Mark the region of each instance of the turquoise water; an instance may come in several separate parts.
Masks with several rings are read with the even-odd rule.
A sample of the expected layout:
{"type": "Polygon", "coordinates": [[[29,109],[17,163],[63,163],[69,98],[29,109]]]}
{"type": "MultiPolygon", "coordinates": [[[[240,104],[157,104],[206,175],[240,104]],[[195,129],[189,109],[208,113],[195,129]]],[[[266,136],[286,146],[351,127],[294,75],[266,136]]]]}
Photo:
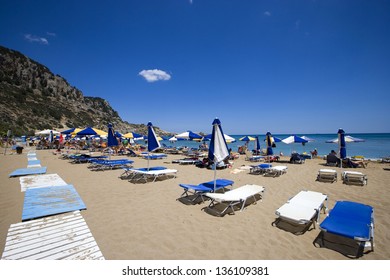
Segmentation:
{"type": "MultiPolygon", "coordinates": [[[[347,155],[349,157],[357,155],[361,155],[367,158],[375,159],[390,156],[390,133],[368,133],[366,134],[362,133],[348,134],[345,134],[366,140],[365,142],[353,143],[346,143],[347,155]]],[[[307,152],[308,153],[316,148],[319,155],[327,155],[332,149],[338,151],[338,144],[326,143],[326,141],[337,138],[337,134],[304,134],[306,136],[315,140],[304,145],[300,144],[286,144],[282,142],[276,143],[276,148],[274,148],[274,154],[280,154],[281,151],[285,155],[290,155],[293,150],[299,153],[307,152]]],[[[179,147],[181,146],[198,147],[200,143],[191,141],[178,141],[175,143],[171,143],[166,140],[161,143],[163,143],[169,146],[179,147]]],[[[237,140],[246,135],[230,135],[238,141],[232,143],[228,143],[228,147],[237,152],[239,146],[245,145],[245,142],[237,140]]],[[[258,135],[261,142],[260,144],[262,149],[266,148],[266,144],[264,141],[266,135],[258,135]]],[[[287,138],[290,134],[277,134],[272,135],[281,139],[287,138]]],[[[249,149],[254,149],[254,141],[249,142],[249,149]]],[[[249,135],[253,137],[257,135],[249,135]]],[[[299,136],[304,136],[302,135],[296,135],[299,136]]]]}

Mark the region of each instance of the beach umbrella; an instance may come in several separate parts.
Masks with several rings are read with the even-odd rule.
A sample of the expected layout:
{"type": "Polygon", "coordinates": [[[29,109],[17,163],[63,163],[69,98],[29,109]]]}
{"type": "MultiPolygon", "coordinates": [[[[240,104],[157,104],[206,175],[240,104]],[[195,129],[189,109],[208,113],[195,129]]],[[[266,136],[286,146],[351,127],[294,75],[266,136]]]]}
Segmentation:
{"type": "MultiPolygon", "coordinates": [[[[161,147],[161,145],[154,131],[153,126],[151,122],[148,122],[147,126],[148,128],[148,134],[147,138],[148,142],[148,151],[149,153],[152,152],[161,147]]],[[[149,155],[148,158],[148,163],[147,168],[149,171],[149,155]]]]}
{"type": "Polygon", "coordinates": [[[255,137],[249,136],[245,136],[238,139],[241,141],[254,141],[257,139],[255,137]]]}
{"type": "MultiPolygon", "coordinates": [[[[347,158],[346,157],[346,149],[345,134],[344,130],[340,128],[338,131],[339,149],[339,154],[341,159],[347,158]]],[[[342,161],[341,162],[342,164],[342,161]]]]}
{"type": "Polygon", "coordinates": [[[258,136],[254,137],[256,138],[255,145],[255,150],[258,154],[260,152],[261,148],[260,149],[260,144],[259,137],[258,136]]]}
{"type": "Polygon", "coordinates": [[[209,146],[208,157],[209,160],[215,164],[213,164],[214,172],[214,192],[216,189],[216,169],[217,163],[222,161],[227,157],[229,156],[229,153],[225,138],[222,129],[220,120],[216,117],[212,124],[213,125],[211,141],[209,146]]]}
{"type": "Polygon", "coordinates": [[[174,136],[168,139],[170,140],[168,141],[172,142],[176,142],[178,139],[174,136]]]}
{"type": "Polygon", "coordinates": [[[139,138],[143,138],[144,136],[140,134],[134,132],[131,132],[124,134],[123,137],[126,138],[134,139],[139,138]]]}
{"type": "MultiPolygon", "coordinates": [[[[232,143],[236,141],[236,139],[226,134],[224,134],[225,139],[226,143],[232,143]]],[[[209,134],[203,137],[203,141],[210,141],[212,136],[212,134],[209,134]]]]}
{"type": "Polygon", "coordinates": [[[269,132],[267,132],[266,135],[267,150],[266,154],[269,155],[273,155],[273,149],[271,148],[276,147],[274,140],[271,133],[269,132]]]}
{"type": "Polygon", "coordinates": [[[56,135],[59,135],[60,133],[60,132],[53,130],[49,129],[45,129],[45,130],[40,131],[34,134],[39,135],[50,135],[50,133],[52,133],[56,135]]]}
{"type": "Polygon", "coordinates": [[[295,135],[292,135],[282,140],[282,142],[286,144],[297,143],[301,143],[303,145],[309,141],[307,140],[306,140],[300,137],[295,135]]]}
{"type": "MultiPolygon", "coordinates": [[[[344,139],[346,143],[350,143],[365,142],[365,140],[360,138],[353,137],[348,135],[346,135],[345,134],[344,139]]],[[[339,137],[331,140],[327,140],[326,143],[334,143],[338,144],[339,142],[339,137]]]]}
{"type": "Polygon", "coordinates": [[[314,142],[315,140],[315,139],[307,137],[308,136],[301,136],[301,138],[307,140],[309,142],[314,142]]]}
{"type": "Polygon", "coordinates": [[[74,134],[80,136],[89,136],[96,135],[103,136],[107,136],[107,132],[94,128],[90,127],[86,127],[86,128],[81,130],[77,132],[76,131],[71,134],[74,134]]]}
{"type": "MultiPolygon", "coordinates": [[[[107,143],[107,147],[111,147],[118,146],[118,141],[115,135],[114,128],[113,130],[112,124],[108,124],[108,128],[107,143]]],[[[110,153],[109,154],[110,156],[110,153]]]]}
{"type": "Polygon", "coordinates": [[[193,132],[189,130],[188,131],[181,133],[177,135],[174,136],[178,139],[183,139],[190,140],[199,139],[199,140],[203,138],[202,136],[193,132]]]}

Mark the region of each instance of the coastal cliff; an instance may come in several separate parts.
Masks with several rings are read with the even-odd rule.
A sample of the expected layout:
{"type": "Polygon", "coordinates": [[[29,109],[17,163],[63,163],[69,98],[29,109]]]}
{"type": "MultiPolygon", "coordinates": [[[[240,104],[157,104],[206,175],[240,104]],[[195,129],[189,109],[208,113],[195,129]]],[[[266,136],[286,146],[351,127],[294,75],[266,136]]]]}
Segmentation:
{"type": "MultiPolygon", "coordinates": [[[[67,82],[65,78],[53,73],[45,66],[16,51],[0,46],[0,135],[6,134],[7,130],[11,129],[14,135],[33,135],[35,131],[50,128],[64,130],[68,128],[92,126],[106,131],[107,123],[113,123],[116,130],[123,132],[135,131],[142,134],[146,134],[147,128],[145,124],[132,124],[123,120],[104,98],[84,96],[81,91],[67,82]]],[[[156,133],[162,135],[170,134],[155,127],[156,133]]]]}

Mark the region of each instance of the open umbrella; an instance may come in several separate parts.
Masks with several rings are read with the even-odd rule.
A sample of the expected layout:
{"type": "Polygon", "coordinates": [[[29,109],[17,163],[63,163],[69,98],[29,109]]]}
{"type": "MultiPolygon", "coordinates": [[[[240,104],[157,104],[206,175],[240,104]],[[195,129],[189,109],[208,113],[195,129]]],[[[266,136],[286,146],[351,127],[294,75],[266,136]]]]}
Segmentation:
{"type": "Polygon", "coordinates": [[[292,135],[282,140],[282,142],[283,142],[287,144],[295,143],[299,143],[304,144],[308,142],[308,140],[306,140],[300,137],[295,135],[292,135]]]}
{"type": "Polygon", "coordinates": [[[301,136],[301,138],[307,140],[309,142],[314,142],[315,140],[315,139],[307,137],[308,136],[301,136]]]}
{"type": "MultiPolygon", "coordinates": [[[[353,137],[348,135],[345,135],[344,138],[346,143],[350,143],[365,142],[365,140],[360,138],[353,137]]],[[[338,144],[339,142],[339,137],[331,140],[327,140],[326,143],[334,143],[338,144]]]]}
{"type": "MultiPolygon", "coordinates": [[[[232,143],[236,141],[236,139],[226,134],[224,134],[225,139],[226,143],[232,143]]],[[[203,141],[210,141],[212,137],[212,134],[207,134],[209,135],[204,136],[203,141]]]]}
{"type": "Polygon", "coordinates": [[[213,125],[212,134],[211,140],[209,148],[208,157],[209,160],[215,164],[213,164],[214,172],[214,192],[216,189],[216,169],[217,163],[222,161],[227,157],[229,156],[229,153],[225,138],[222,129],[220,120],[216,117],[212,124],[213,125]]]}
{"type": "Polygon", "coordinates": [[[126,138],[134,139],[139,138],[143,138],[144,136],[140,134],[134,132],[131,132],[124,134],[123,137],[126,138]]]}
{"type": "Polygon", "coordinates": [[[183,139],[190,140],[199,139],[199,140],[203,138],[202,136],[193,132],[189,130],[189,131],[184,132],[174,136],[178,139],[183,139]]]}
{"type": "Polygon", "coordinates": [[[59,135],[60,133],[60,132],[53,130],[49,129],[45,129],[45,130],[40,131],[34,134],[39,135],[50,135],[51,132],[56,135],[59,135]]]}
{"type": "MultiPolygon", "coordinates": [[[[147,138],[148,142],[148,151],[149,153],[161,147],[161,145],[157,138],[157,137],[154,131],[153,126],[151,122],[148,122],[147,126],[148,128],[148,134],[147,138]]],[[[148,161],[147,170],[149,170],[149,160],[150,156],[148,156],[148,161]]]]}
{"type": "Polygon", "coordinates": [[[86,136],[93,135],[106,136],[107,134],[107,132],[94,128],[90,127],[86,127],[86,128],[75,133],[76,132],[71,133],[80,136],[86,136]]]}

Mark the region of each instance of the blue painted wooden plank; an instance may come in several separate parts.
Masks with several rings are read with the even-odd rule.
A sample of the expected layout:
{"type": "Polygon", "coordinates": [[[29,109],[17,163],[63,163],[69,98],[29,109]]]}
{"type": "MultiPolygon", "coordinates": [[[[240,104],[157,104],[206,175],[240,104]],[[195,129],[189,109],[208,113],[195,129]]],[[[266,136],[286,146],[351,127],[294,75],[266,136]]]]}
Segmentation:
{"type": "Polygon", "coordinates": [[[57,186],[42,188],[35,188],[26,190],[25,195],[22,217],[22,221],[57,214],[78,210],[83,210],[87,208],[81,198],[73,186],[74,185],[65,185],[63,186],[57,186]]]}
{"type": "Polygon", "coordinates": [[[38,167],[34,168],[25,168],[17,169],[11,173],[10,172],[9,177],[14,177],[21,176],[38,174],[42,174],[46,173],[47,167],[38,167]]]}

